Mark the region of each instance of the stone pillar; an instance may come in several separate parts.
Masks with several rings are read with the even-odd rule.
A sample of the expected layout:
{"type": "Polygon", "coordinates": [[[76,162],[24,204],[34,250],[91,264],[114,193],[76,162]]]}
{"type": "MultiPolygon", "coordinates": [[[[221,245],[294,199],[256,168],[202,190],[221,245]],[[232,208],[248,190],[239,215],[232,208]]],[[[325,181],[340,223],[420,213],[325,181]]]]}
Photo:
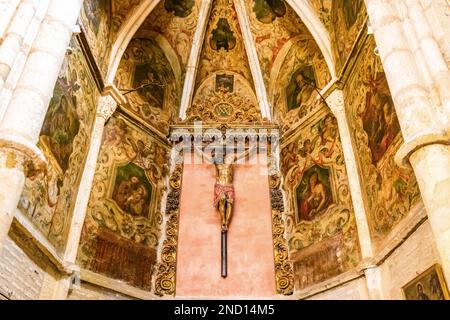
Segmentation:
{"type": "Polygon", "coordinates": [[[379,280],[379,272],[374,259],[374,250],[368,221],[363,199],[359,177],[359,173],[349,126],[346,115],[343,92],[336,89],[327,97],[327,103],[337,120],[338,124],[341,142],[343,149],[350,189],[358,232],[359,243],[361,250],[362,260],[360,268],[365,273],[367,284],[368,293],[370,298],[375,300],[383,298],[381,283],[379,280]]]}
{"type": "Polygon", "coordinates": [[[40,3],[38,0],[22,0],[17,9],[11,22],[8,27],[4,36],[0,44],[0,89],[1,89],[7,76],[10,71],[18,52],[21,48],[28,29],[40,3]]]}
{"type": "Polygon", "coordinates": [[[0,43],[2,42],[4,35],[9,24],[17,8],[17,7],[21,0],[0,0],[0,43]]]}
{"type": "MultiPolygon", "coordinates": [[[[434,37],[432,29],[428,22],[427,18],[425,14],[425,10],[419,0],[403,0],[404,8],[404,13],[406,25],[404,27],[414,38],[414,52],[421,57],[427,73],[430,78],[432,90],[436,92],[438,97],[436,103],[443,107],[443,111],[448,119],[450,119],[450,71],[443,53],[440,48],[439,44],[434,37]]],[[[450,124],[450,120],[447,123],[450,124]]]]}
{"type": "Polygon", "coordinates": [[[13,95],[12,99],[0,124],[0,172],[2,188],[0,188],[0,248],[2,247],[12,221],[13,215],[23,188],[25,175],[25,167],[35,166],[36,167],[43,166],[45,162],[43,155],[36,146],[62,62],[82,4],[82,0],[70,0],[64,1],[52,0],[50,4],[38,34],[34,42],[23,71],[13,95]]]}
{"type": "Polygon", "coordinates": [[[15,12],[11,22],[8,26],[3,38],[0,42],[0,122],[3,117],[3,115],[10,100],[14,89],[20,77],[30,51],[32,45],[39,31],[41,24],[49,5],[50,0],[22,0],[19,6],[15,12]]]}
{"type": "Polygon", "coordinates": [[[78,194],[75,205],[70,229],[64,256],[64,262],[70,265],[75,264],[82,230],[85,218],[93,182],[99,153],[101,146],[103,136],[104,126],[106,122],[113,114],[119,104],[124,104],[126,101],[115,86],[108,86],[102,95],[99,99],[96,118],[94,124],[88,153],[83,174],[81,178],[78,194]]]}
{"type": "Polygon", "coordinates": [[[369,17],[372,23],[375,37],[394,101],[399,120],[406,143],[401,147],[396,156],[396,160],[399,165],[406,166],[412,165],[414,170],[433,231],[447,281],[450,281],[450,145],[450,138],[447,120],[442,118],[442,114],[429,100],[430,93],[420,73],[420,69],[414,59],[414,55],[407,43],[407,38],[394,4],[396,0],[366,0],[369,17]]]}

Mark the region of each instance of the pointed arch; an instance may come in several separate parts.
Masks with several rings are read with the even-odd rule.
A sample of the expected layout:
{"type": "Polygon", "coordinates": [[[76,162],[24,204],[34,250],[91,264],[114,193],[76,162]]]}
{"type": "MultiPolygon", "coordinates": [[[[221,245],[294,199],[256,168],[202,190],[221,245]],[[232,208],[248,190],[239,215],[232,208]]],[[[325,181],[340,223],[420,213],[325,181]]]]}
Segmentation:
{"type": "Polygon", "coordinates": [[[118,68],[123,55],[128,46],[129,43],[145,20],[159,3],[162,0],[144,0],[141,4],[136,7],[136,9],[131,12],[125,20],[112,47],[110,59],[108,66],[108,71],[106,76],[105,83],[111,83],[113,82],[118,68]]]}
{"type": "Polygon", "coordinates": [[[329,33],[319,18],[316,12],[308,0],[285,0],[294,10],[301,19],[308,29],[315,40],[321,51],[328,66],[331,75],[334,80],[336,78],[335,65],[334,57],[333,57],[330,37],[329,33]]]}

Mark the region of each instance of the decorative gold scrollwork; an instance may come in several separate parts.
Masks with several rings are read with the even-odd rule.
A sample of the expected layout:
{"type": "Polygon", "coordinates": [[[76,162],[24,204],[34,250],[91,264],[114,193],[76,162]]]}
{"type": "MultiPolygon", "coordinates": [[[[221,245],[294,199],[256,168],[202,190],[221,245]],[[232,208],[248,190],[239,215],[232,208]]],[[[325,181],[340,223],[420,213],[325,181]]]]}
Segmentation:
{"type": "Polygon", "coordinates": [[[281,178],[280,174],[269,175],[269,182],[271,190],[272,216],[274,248],[276,283],[277,293],[284,295],[292,295],[294,290],[294,273],[293,266],[289,259],[288,245],[285,236],[285,226],[283,217],[284,207],[284,199],[282,191],[280,187],[281,185],[281,178]]]}
{"type": "Polygon", "coordinates": [[[177,165],[171,176],[169,184],[170,186],[170,190],[167,197],[166,214],[169,215],[166,228],[166,238],[163,244],[160,261],[157,267],[157,274],[155,286],[155,294],[160,296],[169,295],[175,296],[176,282],[176,269],[177,255],[178,237],[179,215],[179,207],[181,192],[183,165],[177,165]]]}

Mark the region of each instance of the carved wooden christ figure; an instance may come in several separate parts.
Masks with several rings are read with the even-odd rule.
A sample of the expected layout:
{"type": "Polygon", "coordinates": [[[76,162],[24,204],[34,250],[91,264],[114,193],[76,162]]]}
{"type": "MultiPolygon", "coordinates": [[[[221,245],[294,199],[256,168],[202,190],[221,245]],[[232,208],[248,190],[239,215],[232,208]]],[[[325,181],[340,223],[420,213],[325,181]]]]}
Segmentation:
{"type": "Polygon", "coordinates": [[[232,216],[233,212],[233,208],[235,196],[235,192],[233,184],[233,164],[223,163],[225,164],[216,164],[216,179],[214,199],[214,205],[217,209],[219,213],[221,218],[221,222],[222,232],[228,231],[229,226],[232,216]]]}
{"type": "Polygon", "coordinates": [[[220,214],[221,222],[221,277],[226,278],[228,274],[227,267],[227,242],[228,230],[232,216],[235,196],[235,192],[233,184],[233,164],[227,163],[222,164],[215,163],[216,171],[216,180],[214,194],[214,205],[220,214]]]}

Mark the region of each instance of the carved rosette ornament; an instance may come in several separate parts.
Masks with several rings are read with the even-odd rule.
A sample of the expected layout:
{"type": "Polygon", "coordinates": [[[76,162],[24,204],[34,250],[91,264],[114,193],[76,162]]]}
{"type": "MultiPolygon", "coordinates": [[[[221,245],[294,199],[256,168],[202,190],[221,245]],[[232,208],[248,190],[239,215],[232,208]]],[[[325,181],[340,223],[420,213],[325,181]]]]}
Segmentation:
{"type": "Polygon", "coordinates": [[[160,262],[157,267],[157,273],[155,287],[155,294],[159,296],[170,295],[174,296],[176,287],[176,271],[177,255],[178,237],[179,213],[181,190],[183,169],[183,165],[179,164],[175,168],[170,179],[169,184],[170,186],[167,198],[166,211],[167,218],[166,231],[166,238],[163,243],[161,254],[160,262]]]}
{"type": "Polygon", "coordinates": [[[283,194],[281,188],[281,174],[276,173],[269,176],[272,210],[272,223],[274,248],[275,264],[276,285],[277,293],[284,295],[292,295],[294,290],[294,275],[293,266],[289,259],[288,245],[285,236],[285,223],[283,217],[283,213],[285,209],[283,194]]]}

